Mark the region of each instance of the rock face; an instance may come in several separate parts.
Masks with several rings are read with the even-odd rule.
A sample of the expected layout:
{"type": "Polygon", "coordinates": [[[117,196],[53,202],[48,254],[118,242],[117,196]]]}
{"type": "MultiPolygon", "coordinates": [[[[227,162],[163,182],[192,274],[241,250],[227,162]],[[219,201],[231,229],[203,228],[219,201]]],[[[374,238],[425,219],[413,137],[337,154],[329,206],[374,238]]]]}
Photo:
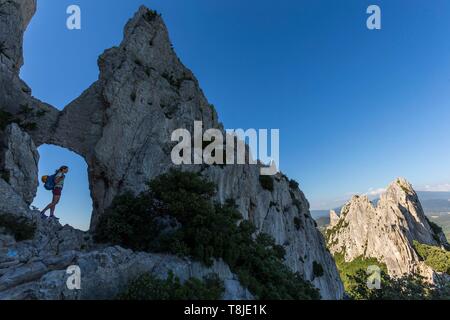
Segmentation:
{"type": "Polygon", "coordinates": [[[144,273],[150,273],[163,280],[171,272],[183,282],[192,277],[201,279],[210,274],[216,274],[223,280],[225,288],[223,299],[232,300],[237,299],[241,300],[253,299],[252,295],[240,285],[237,276],[231,273],[227,265],[220,261],[216,261],[212,267],[207,268],[199,263],[169,255],[142,253],[137,253],[118,247],[94,247],[90,235],[67,226],[63,227],[56,222],[40,220],[39,212],[35,212],[31,215],[37,226],[37,234],[33,240],[17,243],[12,237],[5,235],[0,235],[0,300],[13,299],[29,299],[64,300],[114,299],[126,287],[129,282],[144,273]],[[70,290],[67,285],[67,281],[70,275],[67,271],[68,266],[79,266],[81,273],[81,290],[70,290]]]}
{"type": "MultiPolygon", "coordinates": [[[[175,143],[171,142],[171,134],[176,129],[185,128],[193,132],[194,121],[202,121],[204,129],[215,128],[224,131],[216,113],[205,97],[194,74],[182,64],[172,48],[167,30],[160,15],[142,6],[125,27],[124,38],[119,46],[105,51],[98,61],[100,72],[99,79],[78,98],[60,111],[31,97],[31,90],[18,78],[18,69],[22,63],[21,47],[23,33],[30,16],[34,13],[35,1],[10,1],[0,0],[2,26],[12,29],[1,34],[7,43],[16,43],[15,54],[2,54],[1,75],[0,106],[12,114],[31,137],[36,146],[43,144],[54,144],[71,150],[82,156],[88,164],[90,188],[94,206],[91,228],[95,229],[98,219],[116,196],[126,191],[138,193],[144,190],[148,181],[174,167],[171,160],[171,151],[175,143]],[[13,26],[13,20],[21,23],[13,26]]],[[[218,184],[217,200],[235,199],[244,218],[252,221],[260,232],[269,232],[286,250],[286,264],[312,282],[319,289],[324,299],[340,299],[343,294],[343,287],[333,260],[326,248],[322,237],[309,213],[309,204],[301,191],[290,187],[288,178],[281,174],[274,176],[274,191],[264,190],[259,181],[259,165],[209,166],[184,166],[185,170],[198,171],[218,184]],[[314,277],[313,263],[321,264],[324,270],[324,276],[314,277]]],[[[16,194],[24,193],[19,189],[16,194]]]]}
{"type": "Polygon", "coordinates": [[[345,261],[351,261],[358,257],[376,258],[387,265],[389,274],[396,276],[414,272],[418,272],[430,279],[430,269],[421,262],[413,246],[414,240],[424,244],[439,246],[447,244],[444,235],[435,233],[428,222],[416,193],[410,184],[404,179],[396,179],[382,196],[376,207],[370,202],[367,196],[356,196],[342,208],[339,220],[327,229],[327,242],[331,253],[345,253],[345,261]]]}
{"type": "Polygon", "coordinates": [[[22,216],[27,218],[31,217],[29,210],[28,204],[24,200],[13,188],[13,187],[1,178],[0,179],[0,213],[3,214],[5,213],[12,214],[19,216],[22,216]]]}
{"type": "Polygon", "coordinates": [[[1,171],[3,176],[18,194],[21,195],[25,202],[29,205],[31,204],[35,196],[38,185],[38,173],[37,168],[39,159],[39,155],[33,142],[29,135],[22,131],[17,124],[12,124],[7,127],[4,135],[5,147],[2,151],[3,166],[1,171]]]}
{"type": "Polygon", "coordinates": [[[23,41],[22,41],[24,32],[29,22],[35,13],[36,9],[36,0],[16,0],[12,1],[8,0],[0,0],[1,15],[0,24],[0,36],[2,40],[1,53],[1,63],[17,74],[23,64],[23,58],[22,51],[23,41]]]}

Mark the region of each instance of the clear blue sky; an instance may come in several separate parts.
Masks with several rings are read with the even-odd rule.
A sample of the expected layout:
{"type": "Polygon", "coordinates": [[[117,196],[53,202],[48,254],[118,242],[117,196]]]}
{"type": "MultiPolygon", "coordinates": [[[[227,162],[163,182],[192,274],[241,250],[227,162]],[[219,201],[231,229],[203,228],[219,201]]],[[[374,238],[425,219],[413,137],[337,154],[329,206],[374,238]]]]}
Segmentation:
{"type": "MultiPolygon", "coordinates": [[[[35,96],[61,109],[96,80],[98,75],[97,58],[104,50],[120,43],[124,25],[142,3],[161,12],[170,32],[173,44],[182,61],[196,74],[209,101],[215,105],[226,128],[279,128],[281,132],[281,169],[291,177],[299,181],[313,208],[327,208],[348,197],[350,193],[363,193],[383,187],[398,176],[404,176],[419,188],[448,184],[450,180],[450,37],[450,2],[446,0],[423,1],[419,0],[345,0],[266,1],[218,0],[158,0],[152,1],[68,0],[38,0],[38,12],[25,36],[25,64],[21,74],[32,88],[35,96]],[[65,28],[66,9],[69,4],[78,4],[82,10],[82,31],[70,31],[65,28]],[[382,31],[369,31],[366,27],[366,8],[371,4],[378,4],[382,10],[382,31]]],[[[41,173],[52,170],[63,162],[73,166],[67,181],[68,187],[63,197],[61,215],[63,221],[79,226],[87,226],[91,203],[87,189],[86,165],[69,152],[61,153],[59,149],[42,147],[41,173]]],[[[49,200],[50,194],[41,190],[36,201],[38,205],[49,200]]]]}

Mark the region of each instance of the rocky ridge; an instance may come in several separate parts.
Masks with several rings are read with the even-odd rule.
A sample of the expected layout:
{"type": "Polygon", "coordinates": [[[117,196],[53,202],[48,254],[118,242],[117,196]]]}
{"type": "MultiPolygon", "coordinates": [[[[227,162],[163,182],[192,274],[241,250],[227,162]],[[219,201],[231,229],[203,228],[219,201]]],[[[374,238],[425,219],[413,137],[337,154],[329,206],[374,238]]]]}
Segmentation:
{"type": "Polygon", "coordinates": [[[341,210],[340,217],[336,218],[336,212],[329,213],[332,222],[326,231],[328,247],[333,254],[344,253],[345,261],[349,262],[359,257],[375,258],[386,265],[390,275],[398,276],[415,272],[421,274],[431,281],[439,275],[423,263],[414,248],[413,242],[417,241],[423,244],[435,246],[449,246],[443,233],[434,231],[424,213],[418,197],[411,184],[400,177],[389,186],[376,206],[371,202],[367,196],[354,196],[341,210]]]}

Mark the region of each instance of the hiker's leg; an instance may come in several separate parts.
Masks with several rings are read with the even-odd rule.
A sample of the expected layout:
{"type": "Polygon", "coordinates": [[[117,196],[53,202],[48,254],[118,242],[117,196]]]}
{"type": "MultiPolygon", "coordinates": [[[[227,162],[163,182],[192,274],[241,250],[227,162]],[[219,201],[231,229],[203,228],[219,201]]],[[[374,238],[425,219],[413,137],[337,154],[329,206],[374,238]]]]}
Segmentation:
{"type": "Polygon", "coordinates": [[[53,217],[54,215],[55,210],[56,206],[59,202],[61,196],[55,195],[54,194],[53,199],[50,209],[50,216],[53,217]]]}
{"type": "MultiPolygon", "coordinates": [[[[45,214],[45,212],[52,208],[52,206],[53,208],[56,203],[57,205],[57,202],[55,202],[55,197],[57,196],[53,195],[52,201],[49,205],[48,204],[46,208],[45,206],[45,209],[41,211],[41,214],[45,214]]],[[[59,199],[58,200],[59,202],[59,199]]]]}
{"type": "Polygon", "coordinates": [[[46,213],[45,212],[49,210],[51,208],[52,204],[51,202],[46,208],[45,206],[45,209],[41,211],[41,213],[42,215],[46,213]]]}

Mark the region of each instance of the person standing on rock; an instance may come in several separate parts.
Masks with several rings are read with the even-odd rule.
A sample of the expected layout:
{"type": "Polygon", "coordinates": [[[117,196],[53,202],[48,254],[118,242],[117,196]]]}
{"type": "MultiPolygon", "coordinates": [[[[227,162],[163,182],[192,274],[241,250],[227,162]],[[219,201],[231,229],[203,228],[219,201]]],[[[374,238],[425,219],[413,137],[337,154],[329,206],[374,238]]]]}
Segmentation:
{"type": "Polygon", "coordinates": [[[53,190],[52,189],[53,197],[52,202],[42,211],[41,212],[42,218],[46,218],[45,212],[50,209],[50,216],[49,218],[58,220],[60,219],[55,216],[55,210],[56,206],[59,202],[62,194],[63,186],[64,188],[65,175],[69,172],[69,168],[66,166],[62,166],[60,169],[56,170],[54,178],[55,180],[55,184],[53,190]]]}

